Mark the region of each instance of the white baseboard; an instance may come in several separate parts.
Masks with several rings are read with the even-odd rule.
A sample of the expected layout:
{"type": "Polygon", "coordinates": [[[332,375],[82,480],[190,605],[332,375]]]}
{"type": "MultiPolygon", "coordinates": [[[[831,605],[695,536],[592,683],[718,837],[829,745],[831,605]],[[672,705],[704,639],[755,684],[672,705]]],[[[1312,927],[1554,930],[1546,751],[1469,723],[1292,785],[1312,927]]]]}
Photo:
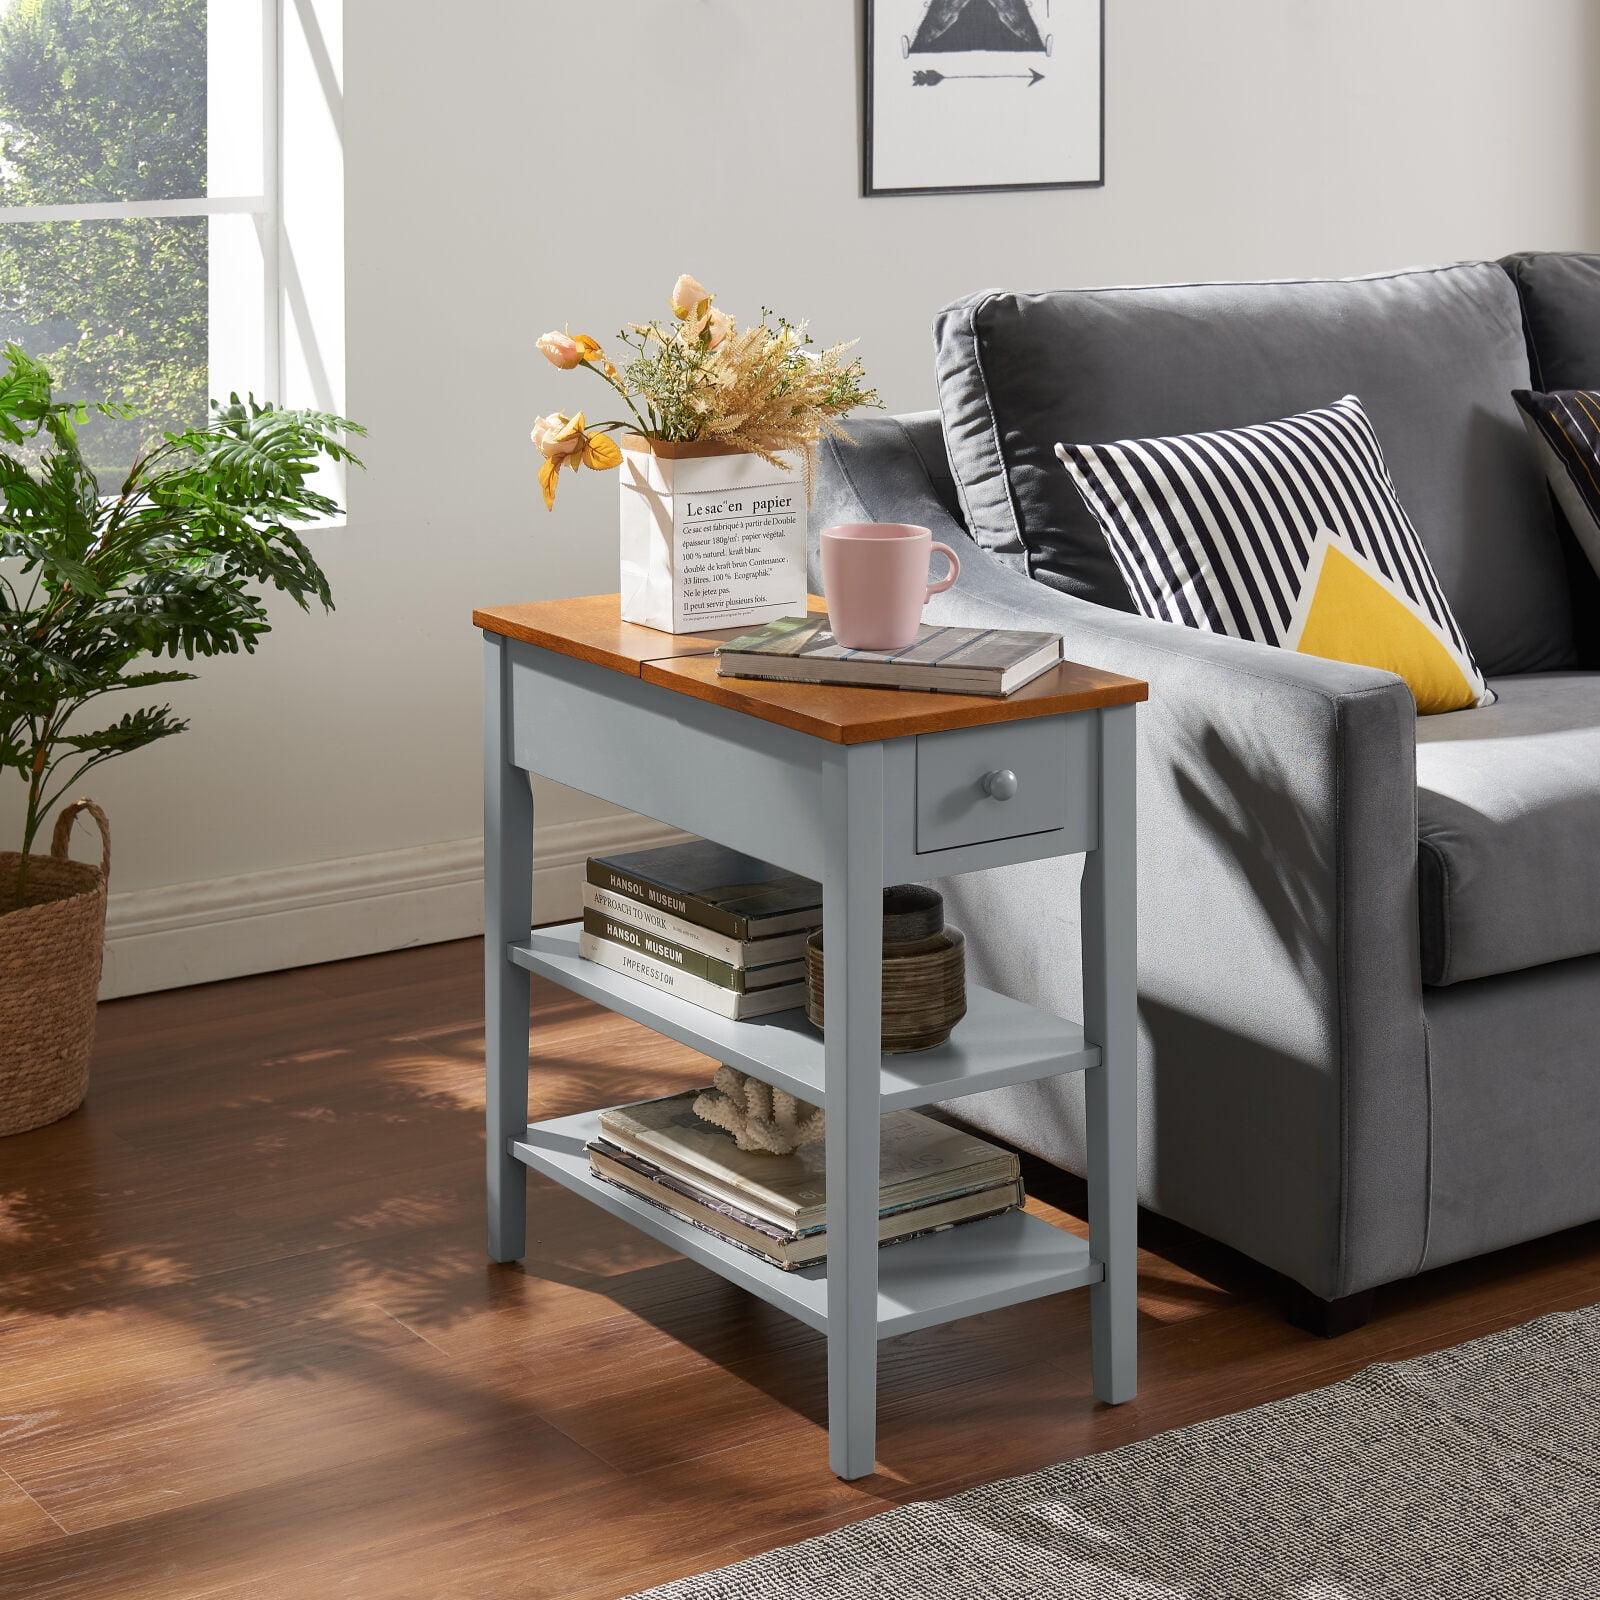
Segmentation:
{"type": "MultiPolygon", "coordinates": [[[[482,932],[482,842],[476,837],[399,850],[317,862],[214,880],[109,895],[101,997],[108,999],[477,935],[482,932]]],[[[686,836],[649,819],[625,815],[537,826],[535,833],[535,921],[563,920],[578,915],[584,862],[593,853],[645,848],[686,836]]]]}

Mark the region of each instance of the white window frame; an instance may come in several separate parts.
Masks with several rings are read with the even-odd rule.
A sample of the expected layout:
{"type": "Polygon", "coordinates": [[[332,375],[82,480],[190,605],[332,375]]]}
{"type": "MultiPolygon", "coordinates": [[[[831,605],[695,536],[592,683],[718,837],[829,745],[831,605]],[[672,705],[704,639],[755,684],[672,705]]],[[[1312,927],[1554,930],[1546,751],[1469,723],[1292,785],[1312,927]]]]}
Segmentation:
{"type": "Polygon", "coordinates": [[[206,196],[0,208],[0,224],[149,218],[211,218],[208,274],[209,386],[213,397],[250,390],[260,399],[344,413],[343,294],[342,0],[259,0],[258,18],[243,0],[208,0],[208,192],[206,196]],[[259,90],[259,146],[226,114],[259,90]],[[259,257],[246,264],[227,218],[252,216],[259,257]],[[242,166],[258,168],[260,183],[228,190],[225,174],[242,166]],[[260,24],[259,86],[250,82],[250,34],[260,24]],[[295,107],[295,125],[285,140],[284,104],[295,107]]]}

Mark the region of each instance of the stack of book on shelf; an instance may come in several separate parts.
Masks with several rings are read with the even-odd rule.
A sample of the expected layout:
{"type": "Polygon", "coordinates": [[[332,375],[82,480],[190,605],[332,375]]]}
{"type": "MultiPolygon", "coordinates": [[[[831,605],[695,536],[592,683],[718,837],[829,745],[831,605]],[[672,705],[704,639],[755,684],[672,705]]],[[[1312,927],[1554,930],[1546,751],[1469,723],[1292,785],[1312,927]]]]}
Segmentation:
{"type": "Polygon", "coordinates": [[[825,613],[782,618],[718,648],[718,676],[941,692],[998,697],[1012,693],[1062,661],[1062,638],[1060,634],[1017,630],[940,627],[924,624],[911,644],[894,652],[851,649],[836,643],[825,613]]]}
{"type": "Polygon", "coordinates": [[[801,1006],[805,1003],[805,939],[822,921],[821,888],[814,882],[703,839],[627,854],[588,859],[579,955],[726,1017],[743,1020],[801,1006]]]}
{"type": "MultiPolygon", "coordinates": [[[[827,1252],[824,1147],[818,1142],[786,1155],[741,1151],[727,1133],[699,1119],[692,1110],[696,1090],[602,1112],[601,1137],[587,1146],[593,1174],[786,1271],[822,1263],[827,1252]]],[[[881,1122],[879,1244],[885,1246],[1021,1207],[1024,1197],[1017,1155],[913,1110],[886,1113],[881,1122]]]]}

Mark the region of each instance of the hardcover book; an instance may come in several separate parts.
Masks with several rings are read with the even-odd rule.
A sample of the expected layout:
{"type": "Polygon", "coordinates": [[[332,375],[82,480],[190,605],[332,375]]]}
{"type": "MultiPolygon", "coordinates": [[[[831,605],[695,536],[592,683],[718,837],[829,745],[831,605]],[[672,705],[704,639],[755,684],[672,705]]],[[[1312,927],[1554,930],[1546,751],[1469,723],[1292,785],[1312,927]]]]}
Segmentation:
{"type": "MultiPolygon", "coordinates": [[[[698,1090],[602,1111],[599,1122],[605,1140],[707,1193],[797,1234],[826,1226],[826,1188],[823,1144],[808,1145],[788,1155],[741,1151],[727,1134],[697,1117],[692,1109],[698,1090]]],[[[883,1115],[880,1138],[880,1212],[891,1212],[1018,1180],[1021,1171],[1016,1154],[915,1111],[903,1110],[883,1115]]]]}
{"type": "MultiPolygon", "coordinates": [[[[591,1169],[596,1175],[705,1230],[762,1257],[784,1270],[794,1270],[826,1260],[827,1240],[825,1229],[796,1233],[722,1199],[635,1156],[601,1141],[588,1145],[591,1169]]],[[[1020,1207],[1023,1200],[1021,1181],[1012,1181],[947,1199],[879,1214],[879,1246],[892,1244],[1020,1207]]]]}
{"type": "Polygon", "coordinates": [[[743,994],[804,980],[806,967],[802,958],[758,966],[738,966],[688,948],[600,911],[586,909],[583,918],[584,932],[644,955],[658,962],[731,991],[743,994]]]}
{"type": "Polygon", "coordinates": [[[628,923],[687,950],[696,951],[736,968],[765,966],[788,961],[802,960],[809,929],[748,940],[737,939],[673,915],[641,900],[626,897],[587,881],[582,887],[582,907],[628,923]]]}
{"type": "Polygon", "coordinates": [[[579,934],[579,956],[730,1019],[743,1020],[803,1006],[806,986],[802,980],[744,992],[721,986],[583,929],[579,934]]]}
{"type": "Polygon", "coordinates": [[[919,690],[1001,697],[1015,691],[1063,659],[1060,634],[1011,630],[922,626],[914,642],[898,651],[851,650],[835,642],[825,613],[786,618],[724,644],[717,652],[719,676],[919,690]]]}
{"type": "Polygon", "coordinates": [[[813,881],[707,840],[698,839],[667,846],[615,856],[589,858],[587,877],[590,884],[741,941],[820,926],[822,919],[822,887],[813,881]]]}

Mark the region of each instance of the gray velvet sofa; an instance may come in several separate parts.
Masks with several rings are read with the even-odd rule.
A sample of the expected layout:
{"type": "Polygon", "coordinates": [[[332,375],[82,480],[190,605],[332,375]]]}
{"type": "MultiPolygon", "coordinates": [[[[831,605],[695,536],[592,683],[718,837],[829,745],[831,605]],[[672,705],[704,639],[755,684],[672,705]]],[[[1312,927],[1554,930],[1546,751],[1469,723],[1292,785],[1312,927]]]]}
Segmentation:
{"type": "MultiPolygon", "coordinates": [[[[976,295],[943,311],[934,326],[941,412],[864,420],[824,454],[811,525],[862,519],[922,522],[963,553],[962,580],[929,610],[942,623],[1060,629],[1069,657],[1149,680],[1140,733],[1141,1202],[1243,1252],[1303,1286],[1301,1316],[1330,1331],[1363,1315],[1374,1286],[1600,1217],[1600,693],[1598,588],[1553,507],[1510,395],[1514,387],[1600,387],[1600,258],[1544,254],[1351,280],[976,295]],[[1140,618],[1052,450],[1054,444],[1253,424],[1349,394],[1361,396],[1457,617],[1500,698],[1496,706],[1418,720],[1407,688],[1391,675],[1140,618]]],[[[1079,1013],[1076,863],[1003,869],[941,884],[979,981],[1065,1014],[1079,1013]]],[[[1064,1078],[960,1103],[962,1118],[1066,1169],[1083,1171],[1082,1082],[1064,1078]]]]}

